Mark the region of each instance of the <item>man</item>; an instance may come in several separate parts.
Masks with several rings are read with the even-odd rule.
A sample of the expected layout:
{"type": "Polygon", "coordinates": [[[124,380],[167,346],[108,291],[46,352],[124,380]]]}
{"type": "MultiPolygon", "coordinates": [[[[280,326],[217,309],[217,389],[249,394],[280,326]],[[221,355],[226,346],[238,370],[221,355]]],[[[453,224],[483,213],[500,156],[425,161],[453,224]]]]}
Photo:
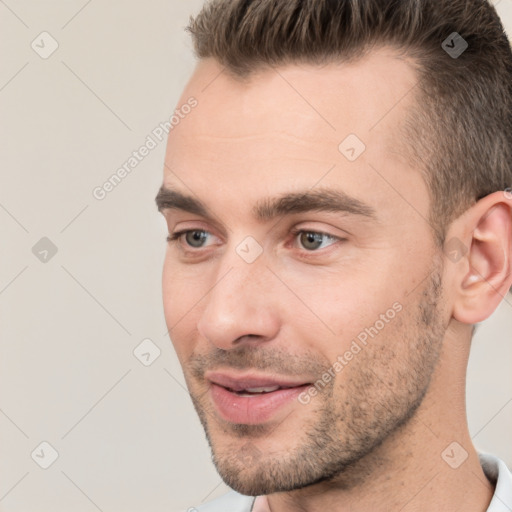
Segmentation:
{"type": "Polygon", "coordinates": [[[474,326],[489,316],[505,297],[512,283],[512,51],[494,8],[484,0],[213,0],[190,23],[199,63],[179,103],[198,102],[170,131],[163,182],[156,201],[168,224],[169,242],[163,271],[163,296],[166,321],[197,413],[205,430],[218,472],[234,492],[196,510],[269,512],[312,511],[512,511],[512,476],[502,461],[492,455],[477,454],[469,436],[465,411],[465,373],[474,326]]]}

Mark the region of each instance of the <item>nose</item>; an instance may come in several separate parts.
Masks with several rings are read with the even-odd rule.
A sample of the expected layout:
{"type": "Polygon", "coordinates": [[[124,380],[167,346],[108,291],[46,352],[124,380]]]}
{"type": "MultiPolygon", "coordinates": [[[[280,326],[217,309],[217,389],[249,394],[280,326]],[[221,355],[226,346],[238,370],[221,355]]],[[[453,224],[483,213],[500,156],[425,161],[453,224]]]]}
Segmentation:
{"type": "Polygon", "coordinates": [[[276,283],[263,261],[258,261],[250,264],[243,261],[231,261],[234,263],[227,268],[205,298],[206,304],[197,325],[199,333],[217,347],[221,349],[227,350],[237,347],[245,341],[251,340],[251,343],[268,341],[275,338],[280,329],[279,310],[275,288],[276,283]]]}

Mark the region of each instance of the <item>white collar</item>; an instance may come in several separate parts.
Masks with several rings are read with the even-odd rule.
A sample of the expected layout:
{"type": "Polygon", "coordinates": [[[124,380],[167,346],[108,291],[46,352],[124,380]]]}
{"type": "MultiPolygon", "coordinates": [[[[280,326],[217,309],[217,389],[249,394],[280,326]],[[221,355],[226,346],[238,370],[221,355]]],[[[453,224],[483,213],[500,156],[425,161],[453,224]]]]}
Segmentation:
{"type": "Polygon", "coordinates": [[[496,486],[495,491],[487,512],[512,512],[512,474],[504,462],[496,456],[489,454],[480,453],[479,456],[481,465],[485,475],[496,486]]]}

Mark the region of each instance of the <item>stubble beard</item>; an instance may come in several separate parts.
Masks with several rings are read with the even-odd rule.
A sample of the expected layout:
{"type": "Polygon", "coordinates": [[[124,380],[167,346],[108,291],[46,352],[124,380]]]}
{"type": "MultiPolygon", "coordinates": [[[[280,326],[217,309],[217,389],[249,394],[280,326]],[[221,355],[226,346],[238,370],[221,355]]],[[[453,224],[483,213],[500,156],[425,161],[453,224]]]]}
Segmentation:
{"type": "MultiPolygon", "coordinates": [[[[334,379],[310,403],[300,407],[312,407],[312,412],[302,425],[299,432],[284,436],[285,441],[293,440],[294,445],[269,453],[259,448],[259,440],[279,431],[279,426],[257,425],[219,425],[213,411],[209,410],[205,398],[191,393],[192,400],[204,429],[212,452],[212,459],[221,477],[228,486],[245,495],[254,496],[297,490],[322,482],[336,481],[336,486],[348,488],[359,484],[377,468],[363,467],[359,463],[373,453],[391,434],[396,433],[409,422],[424,398],[437,363],[446,328],[440,315],[441,295],[441,273],[438,266],[433,271],[413,312],[408,317],[392,320],[398,323],[393,335],[395,342],[390,347],[386,341],[376,349],[368,344],[343,371],[340,378],[334,379]],[[400,355],[394,352],[398,346],[402,349],[400,355]],[[210,421],[216,422],[215,428],[211,428],[210,421]]],[[[319,369],[323,365],[309,360],[309,365],[319,369]]],[[[243,354],[235,363],[243,368],[243,354]]]]}

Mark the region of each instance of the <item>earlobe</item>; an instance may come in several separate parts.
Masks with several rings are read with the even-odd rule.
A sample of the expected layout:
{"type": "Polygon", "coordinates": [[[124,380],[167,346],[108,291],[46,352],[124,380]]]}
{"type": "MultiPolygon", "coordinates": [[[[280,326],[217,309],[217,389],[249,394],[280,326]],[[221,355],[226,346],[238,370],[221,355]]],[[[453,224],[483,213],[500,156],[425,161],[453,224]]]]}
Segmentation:
{"type": "Polygon", "coordinates": [[[508,199],[502,192],[497,192],[487,196],[476,203],[461,219],[460,230],[466,241],[465,245],[467,249],[463,274],[459,276],[453,314],[457,320],[464,323],[473,324],[480,322],[490,316],[508,292],[512,282],[512,200],[508,199]]]}

